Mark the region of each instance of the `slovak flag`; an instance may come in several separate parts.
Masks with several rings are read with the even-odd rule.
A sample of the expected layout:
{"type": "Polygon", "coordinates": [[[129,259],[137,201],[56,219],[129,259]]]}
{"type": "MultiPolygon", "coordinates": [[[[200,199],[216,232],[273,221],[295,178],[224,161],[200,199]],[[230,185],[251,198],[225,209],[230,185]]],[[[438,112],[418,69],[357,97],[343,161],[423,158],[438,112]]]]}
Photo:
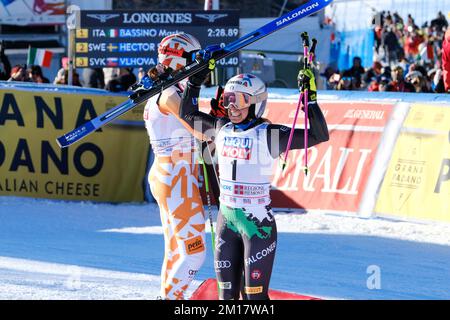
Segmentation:
{"type": "Polygon", "coordinates": [[[107,58],[107,61],[106,66],[109,67],[117,67],[118,65],[118,58],[107,58]]]}

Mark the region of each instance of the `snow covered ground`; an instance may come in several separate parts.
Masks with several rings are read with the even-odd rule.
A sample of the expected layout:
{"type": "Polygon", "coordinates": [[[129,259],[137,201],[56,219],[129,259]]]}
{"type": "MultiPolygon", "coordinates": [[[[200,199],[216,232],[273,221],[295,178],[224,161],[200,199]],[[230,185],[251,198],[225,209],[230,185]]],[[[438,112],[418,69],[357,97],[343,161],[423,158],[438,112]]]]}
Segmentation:
{"type": "MultiPolygon", "coordinates": [[[[119,205],[56,201],[9,197],[0,197],[0,299],[156,299],[159,293],[159,276],[163,253],[163,239],[159,221],[158,207],[154,204],[125,204],[119,205]]],[[[408,223],[381,219],[366,219],[315,212],[306,214],[280,213],[276,215],[279,233],[275,265],[271,283],[272,288],[325,298],[344,299],[450,299],[450,225],[408,223]]],[[[210,238],[208,233],[207,260],[198,275],[191,291],[206,278],[214,277],[210,238]]]]}

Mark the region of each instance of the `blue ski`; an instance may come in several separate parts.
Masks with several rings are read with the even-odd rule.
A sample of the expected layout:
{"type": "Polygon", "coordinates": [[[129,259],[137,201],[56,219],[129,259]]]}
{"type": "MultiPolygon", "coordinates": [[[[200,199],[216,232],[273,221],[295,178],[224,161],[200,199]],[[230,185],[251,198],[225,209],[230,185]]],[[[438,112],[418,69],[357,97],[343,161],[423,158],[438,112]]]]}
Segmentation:
{"type": "MultiPolygon", "coordinates": [[[[184,68],[176,75],[165,80],[154,84],[149,88],[130,95],[130,99],[82,125],[68,133],[62,136],[57,138],[57,143],[61,148],[66,147],[76,142],[125,113],[157,94],[174,85],[186,78],[208,67],[208,60],[203,61],[195,61],[184,68]]],[[[225,47],[214,53],[213,58],[217,61],[224,58],[261,39],[301,19],[321,10],[334,1],[332,0],[313,0],[272,21],[258,29],[225,46],[225,47]]]]}

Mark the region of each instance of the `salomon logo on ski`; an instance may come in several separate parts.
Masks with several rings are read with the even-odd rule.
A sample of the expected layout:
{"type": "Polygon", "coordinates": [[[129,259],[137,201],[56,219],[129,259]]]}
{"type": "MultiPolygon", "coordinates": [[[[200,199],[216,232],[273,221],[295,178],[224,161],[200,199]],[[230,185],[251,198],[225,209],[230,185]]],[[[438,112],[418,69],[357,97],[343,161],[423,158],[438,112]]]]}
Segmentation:
{"type": "Polygon", "coordinates": [[[301,15],[309,15],[309,12],[319,7],[319,2],[314,2],[316,3],[311,4],[305,8],[303,8],[300,10],[287,17],[283,18],[283,19],[276,22],[277,26],[280,26],[284,24],[285,23],[289,22],[294,19],[301,15]]]}

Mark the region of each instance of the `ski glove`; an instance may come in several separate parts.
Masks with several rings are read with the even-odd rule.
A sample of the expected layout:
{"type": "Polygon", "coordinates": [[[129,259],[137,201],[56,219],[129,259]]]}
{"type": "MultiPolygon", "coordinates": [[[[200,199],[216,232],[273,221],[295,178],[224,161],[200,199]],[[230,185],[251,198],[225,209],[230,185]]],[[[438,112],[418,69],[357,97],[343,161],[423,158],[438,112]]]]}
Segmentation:
{"type": "Polygon", "coordinates": [[[195,86],[200,87],[206,80],[210,74],[211,70],[208,68],[206,68],[189,77],[189,82],[195,86]]]}
{"type": "Polygon", "coordinates": [[[208,67],[199,72],[193,76],[189,77],[189,82],[194,85],[199,87],[203,84],[209,75],[211,71],[215,69],[216,63],[215,57],[223,50],[219,45],[211,45],[202,50],[197,52],[195,60],[199,63],[206,61],[208,62],[208,67]]]}
{"type": "Polygon", "coordinates": [[[223,93],[224,89],[220,86],[217,87],[215,98],[211,99],[210,104],[211,108],[210,115],[215,116],[213,117],[220,118],[225,117],[227,116],[227,112],[224,107],[223,104],[223,93]]]}
{"type": "Polygon", "coordinates": [[[308,95],[309,101],[316,101],[317,97],[316,91],[317,93],[317,91],[314,73],[313,72],[310,68],[306,68],[308,69],[302,69],[299,71],[297,79],[298,81],[299,90],[302,92],[307,89],[308,91],[308,95]]]}

